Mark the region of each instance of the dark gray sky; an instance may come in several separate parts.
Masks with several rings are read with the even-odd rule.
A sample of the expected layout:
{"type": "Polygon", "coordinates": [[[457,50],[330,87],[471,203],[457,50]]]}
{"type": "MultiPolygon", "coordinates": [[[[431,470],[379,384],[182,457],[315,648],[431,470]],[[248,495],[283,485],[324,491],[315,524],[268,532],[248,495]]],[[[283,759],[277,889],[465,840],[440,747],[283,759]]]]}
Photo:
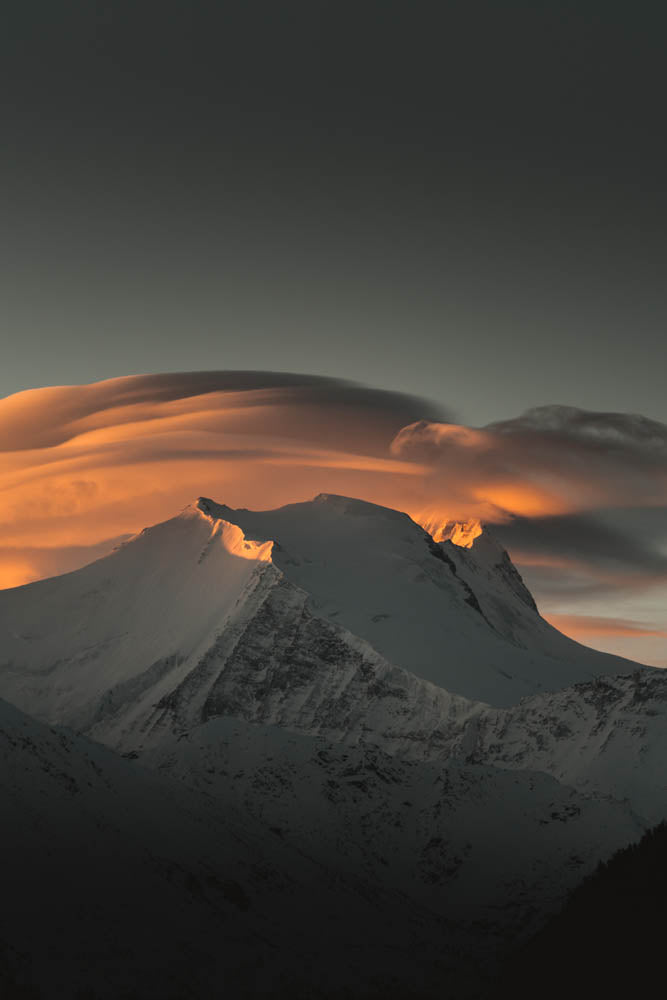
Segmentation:
{"type": "Polygon", "coordinates": [[[560,403],[667,419],[665,262],[666,258],[665,7],[658,3],[473,1],[425,3],[389,0],[262,2],[26,0],[6,7],[0,41],[3,111],[0,395],[39,385],[83,382],[139,372],[257,368],[341,376],[432,397],[472,425],[509,417],[532,405],[560,403]]]}

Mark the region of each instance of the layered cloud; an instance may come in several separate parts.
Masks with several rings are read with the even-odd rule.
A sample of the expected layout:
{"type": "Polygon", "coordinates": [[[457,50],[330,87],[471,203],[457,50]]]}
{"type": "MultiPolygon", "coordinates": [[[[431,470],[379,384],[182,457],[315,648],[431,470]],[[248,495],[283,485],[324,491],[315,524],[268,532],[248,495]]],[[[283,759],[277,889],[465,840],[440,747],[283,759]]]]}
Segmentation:
{"type": "MultiPolygon", "coordinates": [[[[402,429],[391,444],[393,455],[429,468],[426,496],[451,499],[447,516],[473,516],[494,525],[493,531],[510,551],[542,607],[551,610],[550,620],[580,640],[663,665],[667,664],[667,425],[637,415],[589,412],[570,407],[552,406],[535,408],[518,417],[476,429],[443,422],[418,421],[402,429]]],[[[433,523],[438,507],[432,504],[425,517],[433,523]]]]}
{"type": "Polygon", "coordinates": [[[202,493],[233,505],[266,508],[327,492],[355,495],[403,509],[432,528],[439,521],[479,519],[492,526],[519,565],[542,606],[574,634],[592,641],[602,635],[662,642],[666,623],[636,612],[647,589],[664,587],[667,580],[667,426],[643,417],[552,406],[533,409],[519,417],[478,428],[461,426],[441,407],[413,397],[328,378],[265,372],[207,372],[127,377],[90,385],[31,390],[0,400],[0,588],[72,569],[98,556],[141,527],[170,516],[202,493]]]}
{"type": "Polygon", "coordinates": [[[601,636],[646,637],[657,637],[663,639],[667,639],[667,629],[648,626],[636,621],[630,621],[623,619],[614,619],[601,616],[552,614],[547,616],[549,621],[559,629],[574,637],[581,636],[589,637],[597,635],[601,636]]]}
{"type": "Polygon", "coordinates": [[[11,586],[72,566],[78,552],[82,563],[119,538],[175,512],[203,492],[237,506],[270,507],[325,491],[355,494],[408,507],[425,471],[418,463],[392,457],[388,444],[404,424],[424,415],[441,420],[449,415],[441,408],[403,394],[371,389],[339,380],[281,373],[245,372],[206,372],[121,378],[91,385],[30,390],[0,400],[0,585],[11,586]]]}
{"type": "Polygon", "coordinates": [[[433,492],[450,489],[454,498],[460,497],[470,516],[476,509],[487,521],[502,522],[518,515],[533,518],[594,510],[611,505],[660,506],[667,503],[667,426],[640,416],[612,413],[595,413],[568,407],[551,406],[532,409],[517,418],[473,429],[449,423],[421,421],[403,428],[392,443],[392,452],[399,457],[427,464],[432,470],[433,492]]]}
{"type": "Polygon", "coordinates": [[[667,567],[667,527],[667,426],[640,416],[612,413],[594,413],[567,407],[548,406],[531,410],[517,418],[475,429],[444,422],[419,421],[402,428],[391,444],[392,455],[428,469],[424,493],[449,516],[477,517],[496,526],[494,530],[518,560],[527,565],[584,567],[603,576],[620,572],[630,576],[665,578],[667,567]]]}

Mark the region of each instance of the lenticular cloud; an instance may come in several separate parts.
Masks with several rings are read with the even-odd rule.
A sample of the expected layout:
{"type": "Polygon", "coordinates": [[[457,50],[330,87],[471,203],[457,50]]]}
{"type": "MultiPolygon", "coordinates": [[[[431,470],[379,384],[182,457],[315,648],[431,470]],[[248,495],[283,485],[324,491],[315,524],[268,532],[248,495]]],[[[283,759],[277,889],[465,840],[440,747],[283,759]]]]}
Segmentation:
{"type": "MultiPolygon", "coordinates": [[[[567,407],[540,407],[513,419],[475,429],[457,424],[447,410],[419,398],[323,377],[253,371],[177,373],[120,378],[89,385],[35,389],[0,400],[0,586],[12,586],[78,567],[104,553],[129,534],[172,515],[202,493],[237,507],[270,508],[325,492],[356,496],[406,511],[435,534],[452,520],[500,525],[515,558],[552,563],[554,530],[584,539],[578,547],[578,561],[596,562],[591,546],[601,529],[582,532],[582,517],[595,518],[600,509],[623,506],[636,511],[667,506],[667,426],[638,416],[589,412],[567,407]]],[[[663,575],[663,565],[644,566],[636,543],[638,572],[663,575]]],[[[572,561],[572,545],[560,545],[558,556],[572,561]]],[[[621,539],[623,524],[614,529],[621,539]]]]}
{"type": "Polygon", "coordinates": [[[327,491],[366,496],[379,502],[409,506],[424,471],[419,464],[393,457],[388,445],[402,426],[419,418],[448,419],[444,409],[407,395],[373,389],[340,380],[283,373],[245,372],[205,372],[127,377],[90,385],[27,390],[0,401],[0,586],[12,586],[84,563],[129,533],[172,514],[203,492],[237,505],[267,508],[327,491]]]}
{"type": "Polygon", "coordinates": [[[472,506],[477,505],[488,521],[501,522],[513,516],[540,517],[595,510],[609,506],[660,506],[667,503],[667,426],[637,415],[593,412],[562,406],[547,406],[531,409],[522,416],[476,429],[440,422],[418,421],[401,429],[391,445],[393,455],[429,466],[433,495],[443,495],[449,488],[472,506]]]}

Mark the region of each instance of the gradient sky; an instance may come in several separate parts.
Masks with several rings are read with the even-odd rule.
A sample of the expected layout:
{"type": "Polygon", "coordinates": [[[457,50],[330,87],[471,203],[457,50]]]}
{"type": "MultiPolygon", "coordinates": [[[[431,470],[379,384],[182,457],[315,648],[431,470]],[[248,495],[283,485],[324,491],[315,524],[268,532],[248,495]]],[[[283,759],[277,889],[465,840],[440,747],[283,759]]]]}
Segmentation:
{"type": "MultiPolygon", "coordinates": [[[[322,374],[427,397],[460,424],[475,427],[516,418],[524,409],[558,403],[593,411],[636,413],[666,423],[667,138],[663,127],[667,12],[657,3],[467,1],[463,2],[220,2],[27,0],[5,10],[0,50],[3,107],[0,397],[36,386],[83,383],[144,372],[249,369],[322,374]]],[[[663,519],[656,501],[646,519],[632,496],[619,515],[610,491],[594,524],[635,537],[648,551],[660,551],[663,519]]],[[[613,607],[619,619],[653,623],[662,604],[654,595],[613,607]]],[[[574,537],[575,525],[541,524],[541,538],[574,537]]],[[[609,608],[598,593],[587,605],[591,630],[609,608]]],[[[555,585],[541,564],[530,581],[547,595],[555,585]]],[[[624,465],[616,471],[621,483],[633,470],[624,465]]],[[[590,524],[575,529],[590,539],[590,524]]]]}
{"type": "Polygon", "coordinates": [[[2,248],[3,358],[0,392],[149,371],[254,367],[349,377],[446,400],[467,423],[481,424],[543,403],[566,403],[593,409],[632,411],[667,420],[664,267],[666,254],[665,7],[656,3],[574,2],[321,2],[258,2],[27,0],[5,10],[0,56],[3,96],[2,248]]]}

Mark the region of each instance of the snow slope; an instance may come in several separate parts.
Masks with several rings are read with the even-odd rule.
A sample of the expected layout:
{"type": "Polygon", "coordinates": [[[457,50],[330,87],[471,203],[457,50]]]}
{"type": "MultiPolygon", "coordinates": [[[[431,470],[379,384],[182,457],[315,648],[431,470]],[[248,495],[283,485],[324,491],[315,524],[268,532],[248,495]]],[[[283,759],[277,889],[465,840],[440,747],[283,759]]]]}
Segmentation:
{"type": "Polygon", "coordinates": [[[468,551],[446,542],[438,545],[404,514],[360,501],[322,495],[313,501],[265,512],[235,511],[203,499],[172,520],[148,529],[109,556],[75,573],[0,593],[1,689],[5,696],[47,719],[84,726],[109,689],[123,688],[126,701],[135,701],[150,687],[154,701],[175,688],[222,634],[232,636],[241,617],[245,628],[279,581],[306,594],[309,614],[341,626],[367,642],[387,660],[456,694],[500,705],[512,704],[525,694],[561,688],[596,675],[631,670],[630,662],[592,651],[562,636],[540,618],[508,557],[483,534],[468,551]]]}
{"type": "Polygon", "coordinates": [[[67,724],[125,752],[142,750],[223,715],[287,727],[348,744],[373,741],[391,753],[414,759],[443,759],[452,754],[496,766],[548,771],[560,780],[630,799],[640,815],[655,818],[663,814],[660,774],[648,776],[646,760],[660,760],[662,703],[662,673],[633,665],[650,696],[635,698],[632,678],[564,685],[568,677],[631,668],[633,664],[587,650],[556,632],[537,615],[532,599],[504,551],[484,532],[469,550],[433,541],[405,515],[359,501],[327,496],[268,512],[231,511],[203,499],[173,519],[145,530],[111,555],[79,571],[0,593],[0,694],[46,722],[67,724]],[[537,694],[505,710],[449,692],[463,689],[496,692],[496,702],[512,701],[529,682],[533,689],[560,688],[560,692],[537,694]],[[442,676],[442,687],[420,679],[418,667],[427,661],[442,676]],[[603,721],[596,704],[605,690],[603,721]]]}
{"type": "Polygon", "coordinates": [[[45,727],[0,700],[0,798],[3,804],[0,845],[4,859],[0,944],[13,979],[46,1000],[68,1000],[73,996],[208,999],[214,984],[223,984],[226,995],[295,998],[418,996],[465,995],[458,980],[474,979],[477,965],[491,967],[503,940],[529,934],[562,899],[564,891],[619,845],[637,837],[642,830],[626,806],[567,790],[547,775],[401,761],[372,746],[349,748],[275,727],[252,726],[237,719],[216,719],[145,753],[140,764],[64,731],[45,727]]]}
{"type": "Polygon", "coordinates": [[[407,740],[429,743],[429,755],[448,734],[450,721],[479,711],[457,692],[476,691],[499,703],[514,702],[522,691],[564,686],[572,678],[629,667],[629,663],[586,649],[560,635],[540,618],[507,556],[485,542],[484,559],[473,560],[475,549],[455,551],[450,542],[438,545],[404,514],[359,501],[327,496],[270,512],[231,511],[203,499],[173,519],[145,530],[109,556],[77,572],[0,593],[0,694],[45,721],[66,724],[121,749],[132,750],[220,715],[236,715],[252,721],[286,725],[350,742],[375,732],[394,750],[407,740]],[[426,673],[440,676],[440,686],[418,679],[426,673]],[[558,660],[551,655],[555,643],[565,654],[558,660]]]}
{"type": "Polygon", "coordinates": [[[251,604],[279,575],[270,562],[271,544],[258,545],[245,541],[238,527],[204,517],[196,508],[187,508],[179,517],[145,530],[105,558],[75,572],[0,593],[0,693],[24,709],[51,722],[64,722],[77,728],[85,728],[112,688],[121,690],[127,705],[134,704],[149,687],[152,699],[171,690],[234,619],[238,608],[251,604]]]}
{"type": "Polygon", "coordinates": [[[449,762],[402,760],[369,743],[347,746],[273,726],[251,726],[237,719],[217,718],[142,754],[141,761],[227,800],[266,824],[284,840],[330,869],[365,878],[408,896],[431,911],[464,926],[484,921],[489,936],[522,934],[562,901],[565,892],[618,847],[637,837],[645,828],[626,805],[596,796],[586,796],[544,774],[449,762]]]}
{"type": "Polygon", "coordinates": [[[485,708],[464,717],[462,725],[451,727],[440,751],[446,756],[453,755],[462,761],[516,769],[536,769],[551,774],[560,781],[585,792],[608,795],[626,803],[649,824],[667,819],[667,773],[664,766],[667,753],[667,671],[639,669],[626,677],[606,677],[559,692],[526,699],[517,706],[504,710],[485,708]]]}
{"type": "Polygon", "coordinates": [[[629,672],[635,666],[629,661],[599,653],[570,640],[540,618],[533,601],[505,552],[485,531],[468,550],[446,542],[437,545],[408,515],[359,500],[323,494],[308,502],[288,505],[273,511],[236,510],[201,499],[198,506],[212,516],[238,523],[247,538],[274,541],[273,561],[289,581],[307,592],[314,613],[339,624],[368,642],[389,661],[456,694],[498,705],[510,705],[525,695],[542,690],[555,690],[603,673],[629,672]]]}
{"type": "Polygon", "coordinates": [[[351,989],[366,997],[407,996],[417,961],[424,978],[423,997],[438,997],[443,984],[442,956],[466,943],[442,918],[410,897],[369,878],[360,866],[334,869],[309,856],[307,844],[300,850],[245,811],[240,812],[222,788],[213,799],[66,732],[47,728],[0,700],[0,799],[3,809],[0,844],[4,862],[0,916],[0,981],[11,999],[11,981],[18,995],[46,1000],[93,996],[99,1000],[206,1000],[219,992],[229,997],[329,998],[351,989]]]}
{"type": "Polygon", "coordinates": [[[71,998],[94,986],[95,997],[124,996],[133,986],[140,996],[160,997],[189,983],[203,987],[215,938],[228,942],[227,974],[234,973],[236,949],[240,967],[249,950],[238,924],[242,903],[261,888],[253,870],[261,856],[250,835],[240,840],[232,825],[209,815],[202,798],[143,770],[100,747],[36,722],[0,701],[0,791],[3,807],[0,841],[3,860],[3,905],[0,914],[0,940],[15,958],[15,979],[38,989],[38,996],[71,998]]]}

